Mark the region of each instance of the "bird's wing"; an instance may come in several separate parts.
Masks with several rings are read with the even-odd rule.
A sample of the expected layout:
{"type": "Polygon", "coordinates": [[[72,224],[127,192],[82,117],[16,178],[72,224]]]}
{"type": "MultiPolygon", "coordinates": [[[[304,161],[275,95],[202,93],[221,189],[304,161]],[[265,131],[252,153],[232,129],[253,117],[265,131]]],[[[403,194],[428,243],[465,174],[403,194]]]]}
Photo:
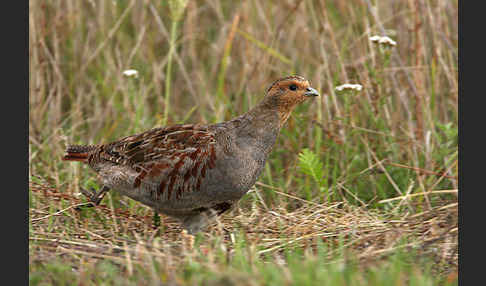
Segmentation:
{"type": "Polygon", "coordinates": [[[103,159],[121,165],[129,166],[138,173],[133,186],[135,188],[139,187],[143,181],[156,186],[156,189],[152,190],[153,196],[157,199],[163,197],[170,200],[171,197],[180,197],[184,192],[198,190],[202,180],[205,176],[208,169],[214,168],[216,157],[214,134],[205,126],[195,125],[178,125],[169,127],[153,129],[140,134],[130,136],[104,146],[103,151],[99,156],[103,159]]]}

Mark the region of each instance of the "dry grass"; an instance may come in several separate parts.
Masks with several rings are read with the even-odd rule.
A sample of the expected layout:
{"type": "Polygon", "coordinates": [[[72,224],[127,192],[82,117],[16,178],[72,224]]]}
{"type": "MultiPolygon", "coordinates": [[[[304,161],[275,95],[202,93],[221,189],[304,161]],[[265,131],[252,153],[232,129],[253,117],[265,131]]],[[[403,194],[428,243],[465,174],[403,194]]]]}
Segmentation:
{"type": "Polygon", "coordinates": [[[311,255],[316,254],[319,243],[330,246],[326,256],[330,263],[342,263],[347,258],[335,259],[344,251],[348,255],[355,256],[363,267],[376,264],[398,250],[414,251],[418,256],[431,257],[436,265],[432,270],[444,276],[448,274],[451,280],[457,279],[458,259],[458,236],[457,203],[433,208],[425,212],[412,215],[405,213],[400,217],[392,216],[388,213],[351,205],[345,202],[322,204],[306,202],[296,210],[290,212],[282,207],[270,210],[263,205],[255,203],[250,211],[237,208],[209,227],[208,231],[200,235],[194,247],[189,246],[177,222],[163,216],[162,226],[154,225],[152,211],[147,208],[144,215],[138,215],[103,204],[94,209],[94,215],[86,217],[73,208],[85,204],[81,200],[44,185],[31,183],[30,189],[37,195],[37,199],[49,206],[56,200],[64,200],[70,206],[56,212],[35,208],[30,211],[31,228],[29,239],[31,243],[30,251],[36,255],[30,257],[30,264],[46,263],[57,258],[73,266],[74,273],[82,273],[88,261],[107,260],[122,266],[127,275],[132,275],[134,265],[150,269],[156,267],[155,281],[165,280],[182,268],[189,261],[198,261],[210,268],[218,269],[221,262],[217,257],[223,251],[226,263],[231,261],[239,244],[243,243],[250,253],[248,259],[268,259],[268,255],[277,261],[284,261],[286,250],[300,248],[311,255]],[[51,218],[51,223],[45,223],[51,218]]]}

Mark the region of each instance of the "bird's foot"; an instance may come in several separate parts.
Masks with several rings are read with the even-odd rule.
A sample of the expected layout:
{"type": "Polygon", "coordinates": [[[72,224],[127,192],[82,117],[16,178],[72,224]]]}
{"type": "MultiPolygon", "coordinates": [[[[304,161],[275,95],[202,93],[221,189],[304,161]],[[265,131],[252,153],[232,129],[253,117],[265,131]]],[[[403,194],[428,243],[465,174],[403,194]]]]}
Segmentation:
{"type": "Polygon", "coordinates": [[[192,251],[194,247],[194,243],[195,237],[194,235],[189,233],[186,229],[183,229],[181,233],[182,241],[182,245],[184,250],[187,251],[192,251]]]}
{"type": "MultiPolygon", "coordinates": [[[[83,188],[80,188],[81,193],[88,198],[89,204],[84,207],[93,207],[99,205],[101,201],[109,190],[109,188],[105,186],[101,189],[101,190],[97,192],[94,188],[90,188],[90,190],[87,190],[83,188]]],[[[75,209],[79,210],[82,209],[78,207],[75,209]]]]}

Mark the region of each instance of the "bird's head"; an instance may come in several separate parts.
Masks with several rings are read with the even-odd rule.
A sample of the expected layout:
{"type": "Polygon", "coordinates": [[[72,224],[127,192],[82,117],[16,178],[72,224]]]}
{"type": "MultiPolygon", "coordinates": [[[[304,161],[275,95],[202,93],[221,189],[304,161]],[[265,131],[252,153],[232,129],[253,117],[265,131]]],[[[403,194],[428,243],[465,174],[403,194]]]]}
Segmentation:
{"type": "Polygon", "coordinates": [[[281,121],[281,124],[285,123],[295,106],[309,98],[319,96],[318,91],[311,87],[309,81],[300,76],[289,76],[277,80],[271,84],[267,90],[263,103],[268,108],[277,109],[279,113],[281,121]]]}

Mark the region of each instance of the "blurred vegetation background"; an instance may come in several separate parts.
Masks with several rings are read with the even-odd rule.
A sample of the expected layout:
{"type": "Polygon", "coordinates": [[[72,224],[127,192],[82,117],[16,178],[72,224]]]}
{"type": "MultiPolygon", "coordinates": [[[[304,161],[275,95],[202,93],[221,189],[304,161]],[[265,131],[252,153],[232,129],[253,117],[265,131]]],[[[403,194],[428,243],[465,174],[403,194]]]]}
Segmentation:
{"type": "MultiPolygon", "coordinates": [[[[296,74],[306,77],[322,96],[297,107],[283,130],[254,191],[242,200],[240,207],[248,212],[257,204],[266,208],[281,207],[291,211],[303,206],[295,197],[319,204],[345,201],[350,204],[400,215],[418,213],[457,203],[458,145],[458,1],[432,0],[388,1],[366,0],[225,1],[219,0],[129,1],[78,1],[32,0],[29,6],[29,181],[55,187],[60,193],[76,196],[79,186],[97,185],[94,173],[79,164],[67,164],[60,160],[67,144],[91,144],[104,143],[158,126],[180,123],[216,123],[244,113],[261,99],[267,86],[279,77],[296,74]],[[396,46],[388,47],[371,42],[369,38],[374,35],[387,36],[397,42],[396,46]],[[363,85],[362,91],[337,92],[334,88],[345,83],[354,83],[363,85]],[[128,69],[138,70],[138,77],[126,77],[122,72],[128,69]],[[393,200],[411,194],[411,200],[393,200]]],[[[59,210],[69,204],[49,201],[31,190],[29,194],[31,212],[36,209],[59,210]]],[[[112,206],[143,214],[151,211],[112,192],[112,206]]]]}

